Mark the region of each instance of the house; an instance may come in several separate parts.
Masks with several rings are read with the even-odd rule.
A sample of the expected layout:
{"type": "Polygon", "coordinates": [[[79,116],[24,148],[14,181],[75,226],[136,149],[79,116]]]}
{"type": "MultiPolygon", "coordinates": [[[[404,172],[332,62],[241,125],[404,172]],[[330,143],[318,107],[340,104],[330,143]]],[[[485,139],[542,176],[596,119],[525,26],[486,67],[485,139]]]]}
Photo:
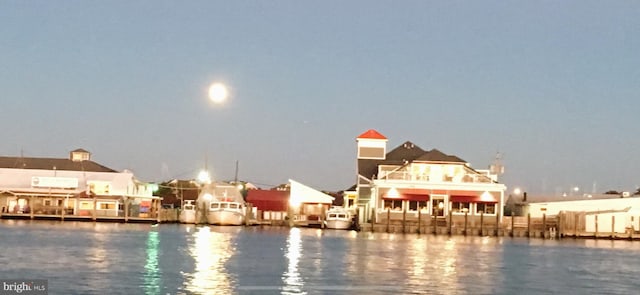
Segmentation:
{"type": "Polygon", "coordinates": [[[0,203],[2,217],[25,217],[33,219],[37,217],[90,219],[95,220],[100,218],[127,219],[132,218],[153,219],[157,217],[161,199],[152,195],[156,185],[138,181],[131,171],[119,172],[90,160],[92,155],[82,148],[70,152],[68,158],[6,157],[0,157],[0,203]]]}
{"type": "Polygon", "coordinates": [[[345,204],[357,208],[360,223],[371,222],[375,223],[388,216],[416,216],[420,213],[443,219],[449,214],[478,216],[482,215],[503,216],[504,193],[507,186],[498,182],[498,175],[487,170],[473,169],[470,164],[456,156],[446,154],[436,149],[424,150],[409,140],[387,152],[387,138],[376,130],[371,129],[356,137],[357,147],[357,184],[349,191],[345,192],[345,204]]]}

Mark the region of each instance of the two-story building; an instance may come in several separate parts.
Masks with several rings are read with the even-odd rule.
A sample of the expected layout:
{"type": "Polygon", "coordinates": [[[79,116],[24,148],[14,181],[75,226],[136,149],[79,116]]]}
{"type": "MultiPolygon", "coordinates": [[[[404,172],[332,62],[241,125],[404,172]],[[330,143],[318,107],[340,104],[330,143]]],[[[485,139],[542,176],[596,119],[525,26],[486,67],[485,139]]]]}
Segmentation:
{"type": "Polygon", "coordinates": [[[160,201],[158,197],[153,196],[154,184],[142,182],[136,179],[133,173],[129,171],[119,172],[92,161],[90,152],[81,149],[70,152],[69,158],[18,157],[0,157],[0,203],[2,217],[50,218],[91,219],[121,219],[126,220],[130,218],[153,219],[157,217],[160,201]]]}
{"type": "Polygon", "coordinates": [[[353,191],[344,193],[347,206],[357,207],[360,222],[378,222],[384,214],[399,213],[414,215],[420,213],[443,218],[449,214],[456,215],[489,215],[500,218],[503,214],[504,193],[507,186],[498,182],[498,176],[487,170],[479,170],[472,168],[470,164],[456,156],[446,154],[436,149],[424,150],[413,143],[408,141],[387,152],[387,138],[375,130],[368,130],[357,137],[357,182],[353,191]]]}

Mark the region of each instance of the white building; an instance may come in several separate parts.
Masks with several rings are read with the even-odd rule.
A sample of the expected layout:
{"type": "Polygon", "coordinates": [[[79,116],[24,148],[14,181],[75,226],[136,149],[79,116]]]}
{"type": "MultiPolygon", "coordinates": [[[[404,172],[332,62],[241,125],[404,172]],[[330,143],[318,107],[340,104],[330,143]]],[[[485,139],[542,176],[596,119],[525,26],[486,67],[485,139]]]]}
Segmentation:
{"type": "Polygon", "coordinates": [[[153,196],[154,185],[138,181],[131,171],[119,172],[92,161],[90,152],[82,149],[78,149],[70,152],[69,158],[0,157],[0,204],[2,216],[19,215],[28,215],[32,218],[37,218],[43,216],[60,216],[97,219],[101,217],[142,218],[156,218],[160,204],[159,198],[153,196]]]}
{"type": "Polygon", "coordinates": [[[426,151],[408,141],[387,152],[387,138],[375,130],[369,130],[357,137],[357,183],[353,192],[345,192],[345,205],[359,207],[360,222],[377,222],[383,214],[391,212],[392,216],[404,212],[410,215],[418,215],[418,212],[437,217],[444,218],[450,211],[452,215],[490,215],[500,218],[503,214],[504,194],[506,186],[498,182],[498,176],[486,170],[473,169],[470,164],[456,156],[445,154],[436,149],[426,151]]]}

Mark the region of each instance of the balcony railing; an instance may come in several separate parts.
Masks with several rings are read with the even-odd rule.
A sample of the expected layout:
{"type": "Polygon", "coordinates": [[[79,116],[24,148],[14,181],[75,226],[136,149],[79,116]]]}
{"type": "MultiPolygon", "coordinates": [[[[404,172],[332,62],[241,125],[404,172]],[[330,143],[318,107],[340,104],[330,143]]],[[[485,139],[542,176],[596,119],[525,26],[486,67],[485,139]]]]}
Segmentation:
{"type": "Polygon", "coordinates": [[[441,182],[464,183],[489,183],[493,182],[488,176],[480,174],[467,174],[460,176],[450,176],[444,175],[438,178],[431,177],[427,174],[413,174],[409,172],[405,171],[393,171],[389,172],[381,171],[379,177],[376,179],[383,180],[406,181],[431,182],[441,182]]]}

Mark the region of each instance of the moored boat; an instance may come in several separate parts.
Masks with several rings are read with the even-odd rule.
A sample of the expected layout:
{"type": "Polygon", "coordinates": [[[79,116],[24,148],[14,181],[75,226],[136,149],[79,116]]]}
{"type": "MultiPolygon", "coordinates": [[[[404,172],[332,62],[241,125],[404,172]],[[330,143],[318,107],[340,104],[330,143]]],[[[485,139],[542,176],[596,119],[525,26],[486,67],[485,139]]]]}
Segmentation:
{"type": "Polygon", "coordinates": [[[207,185],[203,188],[199,198],[205,206],[206,212],[205,212],[207,223],[214,225],[243,225],[245,221],[245,202],[238,188],[233,185],[222,183],[213,183],[207,185]]]}
{"type": "Polygon", "coordinates": [[[193,200],[185,200],[180,212],[179,219],[180,223],[195,224],[196,222],[196,207],[193,200]]]}
{"type": "Polygon", "coordinates": [[[346,209],[342,207],[333,207],[327,211],[326,215],[325,224],[326,228],[333,229],[349,229],[353,227],[353,215],[346,209]]]}
{"type": "Polygon", "coordinates": [[[207,217],[209,224],[216,225],[242,225],[245,220],[245,208],[244,204],[238,202],[226,201],[211,201],[209,205],[209,211],[207,217]]]}

